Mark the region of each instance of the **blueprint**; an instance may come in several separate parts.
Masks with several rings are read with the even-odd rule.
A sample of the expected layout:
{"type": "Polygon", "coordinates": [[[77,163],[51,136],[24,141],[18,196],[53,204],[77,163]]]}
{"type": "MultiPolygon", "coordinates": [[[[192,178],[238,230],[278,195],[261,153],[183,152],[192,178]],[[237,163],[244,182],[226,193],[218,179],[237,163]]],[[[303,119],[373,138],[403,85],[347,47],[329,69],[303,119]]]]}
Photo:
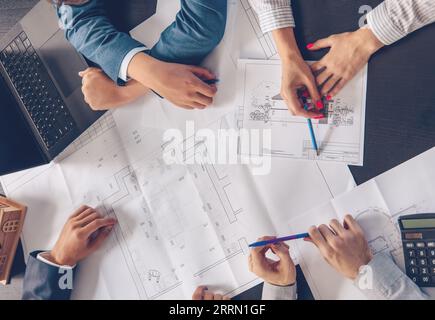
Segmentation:
{"type": "Polygon", "coordinates": [[[339,94],[326,104],[326,118],[321,120],[313,120],[315,134],[320,151],[320,155],[313,149],[306,118],[292,116],[280,95],[281,67],[280,61],[274,60],[240,60],[238,67],[238,102],[239,110],[238,127],[245,129],[272,129],[272,146],[270,150],[264,149],[263,154],[270,154],[275,157],[280,157],[303,160],[312,160],[334,162],[356,165],[363,165],[366,82],[367,78],[367,68],[363,69],[339,94]]]}
{"type": "MultiPolygon", "coordinates": [[[[261,282],[247,268],[248,244],[264,234],[286,235],[288,231],[286,221],[354,187],[354,181],[347,167],[330,163],[304,162],[289,162],[284,159],[273,159],[270,175],[253,176],[252,167],[244,165],[217,165],[207,160],[209,156],[207,140],[194,146],[195,150],[186,153],[186,160],[193,157],[201,161],[189,165],[181,164],[167,165],[164,160],[164,143],[162,136],[167,128],[182,128],[187,120],[194,120],[197,127],[206,127],[213,130],[235,128],[236,65],[239,54],[246,52],[245,57],[266,58],[270,56],[262,45],[261,35],[257,33],[246,2],[231,0],[229,4],[229,30],[218,49],[204,63],[220,77],[219,92],[214,107],[201,111],[190,112],[175,107],[151,94],[123,108],[107,113],[51,164],[0,178],[7,195],[27,204],[29,208],[22,237],[25,254],[33,251],[52,247],[69,214],[82,203],[95,207],[104,215],[116,217],[119,223],[106,243],[99,251],[80,264],[80,272],[76,275],[73,299],[175,299],[190,298],[196,285],[207,285],[211,289],[233,296],[261,282]],[[232,31],[232,20],[243,26],[243,33],[232,31]],[[308,191],[315,186],[316,197],[308,191]]],[[[174,19],[178,5],[159,0],[158,14],[134,30],[133,35],[151,47],[158,39],[160,31],[174,19]]],[[[293,258],[298,258],[292,249],[293,258]]]]}
{"type": "MultiPolygon", "coordinates": [[[[278,161],[274,164],[270,177],[252,176],[248,167],[240,165],[215,165],[207,161],[207,145],[199,146],[195,151],[197,158],[203,157],[205,161],[192,165],[165,165],[162,152],[162,129],[149,126],[140,120],[141,108],[118,109],[114,114],[108,113],[75,143],[55,162],[46,166],[7,176],[1,178],[8,196],[24,202],[30,207],[23,233],[23,243],[26,254],[34,250],[52,247],[64,222],[73,209],[83,203],[96,207],[102,214],[115,217],[120,221],[102,250],[83,262],[75,284],[81,289],[74,291],[74,298],[152,299],[189,298],[197,285],[204,284],[226,294],[235,295],[261,282],[247,269],[248,244],[263,234],[284,234],[288,232],[283,221],[327,200],[349,188],[349,173],[336,167],[306,166],[302,162],[292,166],[278,161]],[[316,200],[304,190],[316,185],[316,200]],[[304,183],[296,184],[302,174],[304,183]],[[277,188],[270,194],[271,184],[277,188]]],[[[228,127],[223,118],[209,127],[213,129],[228,127]]],[[[159,98],[149,96],[147,106],[159,104],[159,98]]]]}
{"type": "MultiPolygon", "coordinates": [[[[435,170],[433,166],[435,159],[435,148],[413,159],[334,199],[325,204],[289,221],[289,226],[295,233],[305,231],[312,225],[326,224],[332,219],[342,220],[346,214],[351,214],[361,225],[373,254],[384,253],[391,255],[398,266],[404,269],[404,260],[400,233],[398,223],[399,216],[410,214],[434,212],[435,208],[435,201],[433,195],[435,191],[435,170]]],[[[316,299],[365,299],[361,293],[350,280],[346,280],[327,264],[313,245],[305,242],[296,242],[300,265],[316,299]]]]}

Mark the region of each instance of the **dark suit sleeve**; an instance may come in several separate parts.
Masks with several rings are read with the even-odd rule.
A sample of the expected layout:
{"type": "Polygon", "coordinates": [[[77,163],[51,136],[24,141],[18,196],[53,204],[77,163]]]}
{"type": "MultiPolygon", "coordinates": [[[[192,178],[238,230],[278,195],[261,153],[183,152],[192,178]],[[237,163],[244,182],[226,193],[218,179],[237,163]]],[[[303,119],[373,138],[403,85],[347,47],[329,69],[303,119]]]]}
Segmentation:
{"type": "Polygon", "coordinates": [[[74,270],[68,271],[49,265],[37,259],[37,255],[42,251],[37,251],[30,254],[26,269],[23,285],[23,291],[22,300],[66,300],[70,299],[72,289],[65,288],[65,282],[66,272],[72,272],[72,280],[73,276],[74,270]]]}
{"type": "Polygon", "coordinates": [[[60,21],[65,31],[66,37],[75,48],[89,60],[99,65],[111,79],[119,84],[125,83],[118,77],[122,63],[127,54],[134,49],[145,45],[133,39],[129,34],[118,31],[113,25],[107,16],[103,0],[90,0],[81,5],[63,5],[57,8],[57,13],[60,21]]]}

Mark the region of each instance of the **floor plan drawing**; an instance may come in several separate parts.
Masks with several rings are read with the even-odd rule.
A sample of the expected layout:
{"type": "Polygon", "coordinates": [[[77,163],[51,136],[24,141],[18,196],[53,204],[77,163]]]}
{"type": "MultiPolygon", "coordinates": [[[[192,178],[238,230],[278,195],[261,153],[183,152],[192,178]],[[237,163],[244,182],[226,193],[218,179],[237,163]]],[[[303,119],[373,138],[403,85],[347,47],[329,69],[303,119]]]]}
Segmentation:
{"type": "Polygon", "coordinates": [[[238,127],[242,129],[270,129],[272,133],[272,145],[271,150],[263,149],[263,154],[271,154],[272,156],[303,160],[314,160],[344,163],[355,165],[362,165],[364,144],[365,98],[366,92],[367,70],[362,71],[344,88],[340,94],[329,101],[324,100],[324,119],[313,120],[313,124],[316,138],[320,151],[319,155],[313,150],[310,136],[305,118],[294,116],[289,112],[287,105],[280,95],[281,63],[275,60],[239,60],[238,71],[238,127]]]}
{"type": "Polygon", "coordinates": [[[368,242],[373,254],[384,253],[390,254],[395,259],[397,263],[401,263],[403,254],[400,233],[393,216],[387,212],[384,212],[382,208],[371,207],[355,214],[355,219],[362,225],[364,225],[366,230],[371,230],[376,230],[372,236],[369,231],[368,231],[367,235],[369,239],[368,242]],[[378,233],[380,229],[384,232],[381,234],[378,233]]]}
{"type": "MultiPolygon", "coordinates": [[[[27,218],[28,224],[23,233],[23,241],[26,254],[33,250],[52,247],[69,214],[78,206],[84,203],[97,208],[102,214],[117,217],[118,223],[104,247],[95,255],[81,264],[81,275],[77,279],[77,286],[90,293],[96,288],[106,287],[112,299],[189,299],[197,285],[206,285],[217,292],[233,296],[262,282],[247,269],[248,245],[260,236],[287,232],[285,221],[288,217],[344,191],[353,179],[345,166],[330,168],[317,166],[314,162],[301,166],[291,163],[281,164],[273,175],[257,183],[246,165],[219,165],[207,161],[209,146],[199,144],[193,154],[204,160],[187,165],[181,164],[168,165],[165,161],[163,134],[167,128],[180,128],[186,119],[203,119],[203,125],[214,130],[214,121],[219,123],[215,128],[223,128],[222,112],[218,106],[202,111],[185,112],[150,94],[126,107],[108,112],[58,159],[48,166],[1,178],[8,195],[27,204],[30,208],[27,218]],[[316,184],[317,196],[314,200],[305,192],[306,188],[316,184]],[[277,193],[271,186],[259,193],[259,188],[269,183],[279,185],[277,193]],[[102,278],[100,283],[95,282],[91,274],[102,278]],[[36,227],[41,233],[31,232],[36,227]],[[267,206],[264,199],[270,195],[267,206]]],[[[241,17],[245,30],[227,35],[222,45],[235,45],[237,50],[232,49],[217,57],[218,65],[228,67],[228,71],[210,67],[223,81],[219,85],[220,97],[228,103],[225,115],[235,110],[235,62],[240,51],[253,52],[261,59],[273,53],[272,47],[267,52],[254,32],[255,25],[239,0],[230,0],[230,15],[241,17]],[[226,85],[232,90],[223,90],[226,85]]],[[[159,1],[165,19],[153,19],[163,29],[174,19],[174,5],[159,1]]],[[[149,35],[138,28],[137,35],[149,35]]],[[[153,36],[158,37],[161,32],[156,28],[153,36]]],[[[143,24],[144,30],[153,29],[143,24]]],[[[249,14],[254,18],[252,9],[249,14]]]]}
{"type": "MultiPolygon", "coordinates": [[[[400,231],[398,224],[398,218],[403,215],[432,212],[435,210],[435,203],[433,196],[435,190],[433,162],[435,161],[435,147],[417,157],[333,199],[329,202],[302,215],[290,221],[289,225],[294,231],[308,228],[311,225],[327,224],[333,218],[342,221],[347,213],[352,215],[360,225],[364,232],[365,237],[373,254],[385,254],[390,256],[400,268],[404,269],[404,261],[400,231]]],[[[321,258],[316,248],[309,244],[298,241],[297,246],[301,267],[309,283],[315,297],[321,299],[360,299],[364,298],[351,282],[344,279],[321,258]],[[340,287],[339,291],[332,291],[329,285],[330,281],[336,282],[336,287],[340,287]],[[327,283],[325,278],[330,279],[327,283]]]]}

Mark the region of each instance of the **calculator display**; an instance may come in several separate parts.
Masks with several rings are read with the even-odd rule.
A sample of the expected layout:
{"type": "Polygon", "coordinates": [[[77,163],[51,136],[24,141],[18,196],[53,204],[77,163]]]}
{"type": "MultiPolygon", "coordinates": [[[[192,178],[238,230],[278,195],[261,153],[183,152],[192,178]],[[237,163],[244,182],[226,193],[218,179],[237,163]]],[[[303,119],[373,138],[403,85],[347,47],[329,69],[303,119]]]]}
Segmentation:
{"type": "Polygon", "coordinates": [[[435,228],[435,219],[412,219],[406,220],[408,219],[404,219],[401,221],[404,229],[409,229],[428,228],[435,228]]]}
{"type": "Polygon", "coordinates": [[[406,233],[405,235],[405,239],[410,240],[422,239],[423,238],[423,234],[421,233],[406,233]]]}

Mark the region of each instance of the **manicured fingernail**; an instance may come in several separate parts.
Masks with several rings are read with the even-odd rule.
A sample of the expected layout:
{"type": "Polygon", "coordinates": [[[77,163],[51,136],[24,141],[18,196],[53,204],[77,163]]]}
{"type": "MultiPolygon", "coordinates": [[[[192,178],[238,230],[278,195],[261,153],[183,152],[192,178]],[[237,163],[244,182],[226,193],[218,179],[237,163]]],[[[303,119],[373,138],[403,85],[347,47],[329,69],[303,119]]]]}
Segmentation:
{"type": "Polygon", "coordinates": [[[323,102],[320,100],[316,102],[316,106],[318,110],[320,110],[324,108],[323,102]]]}
{"type": "Polygon", "coordinates": [[[313,43],[309,43],[306,47],[308,48],[306,49],[310,49],[314,47],[314,44],[313,43]]]}
{"type": "Polygon", "coordinates": [[[326,99],[329,101],[332,100],[332,96],[331,95],[327,95],[326,99]]]}
{"type": "Polygon", "coordinates": [[[323,119],[326,117],[323,115],[318,116],[314,117],[314,119],[319,120],[319,119],[323,119]]]}

